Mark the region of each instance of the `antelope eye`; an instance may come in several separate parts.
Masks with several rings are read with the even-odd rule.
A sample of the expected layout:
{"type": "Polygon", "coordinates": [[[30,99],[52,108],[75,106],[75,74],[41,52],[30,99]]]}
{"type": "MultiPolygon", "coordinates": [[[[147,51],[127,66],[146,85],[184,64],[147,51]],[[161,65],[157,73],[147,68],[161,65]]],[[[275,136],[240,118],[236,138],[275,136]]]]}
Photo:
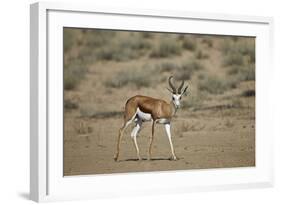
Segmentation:
{"type": "Polygon", "coordinates": [[[175,100],[174,96],[173,98],[172,96],[172,100],[175,100]]]}
{"type": "Polygon", "coordinates": [[[181,100],[182,97],[178,98],[181,100]]]}

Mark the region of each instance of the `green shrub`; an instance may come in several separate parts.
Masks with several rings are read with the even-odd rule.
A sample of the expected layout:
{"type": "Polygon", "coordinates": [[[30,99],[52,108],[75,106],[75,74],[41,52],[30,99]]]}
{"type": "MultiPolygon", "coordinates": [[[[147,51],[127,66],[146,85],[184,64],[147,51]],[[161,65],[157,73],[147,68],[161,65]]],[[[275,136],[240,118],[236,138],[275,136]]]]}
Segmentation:
{"type": "Polygon", "coordinates": [[[243,103],[242,102],[238,97],[234,97],[232,100],[230,105],[228,106],[231,108],[239,108],[243,107],[243,103]]]}
{"type": "Polygon", "coordinates": [[[128,48],[114,47],[107,47],[99,50],[96,54],[97,61],[98,60],[116,61],[126,61],[134,59],[138,57],[137,53],[130,51],[132,50],[128,48]]]}
{"type": "Polygon", "coordinates": [[[222,52],[225,57],[224,61],[224,65],[227,66],[238,65],[255,63],[255,43],[254,39],[249,38],[245,38],[234,41],[231,38],[227,37],[223,41],[220,48],[222,52]]]}
{"type": "Polygon", "coordinates": [[[255,80],[255,43],[254,38],[244,38],[246,37],[240,38],[241,37],[229,38],[229,37],[224,39],[223,43],[221,45],[221,50],[225,55],[224,54],[223,64],[228,70],[227,69],[227,74],[235,76],[236,80],[242,81],[255,80]]]}
{"type": "Polygon", "coordinates": [[[246,90],[242,92],[241,96],[244,97],[251,97],[255,96],[255,90],[246,90]]]}
{"type": "Polygon", "coordinates": [[[196,110],[202,108],[203,104],[205,100],[205,95],[203,94],[199,94],[201,93],[193,94],[191,91],[191,93],[187,95],[186,100],[185,99],[182,103],[182,107],[183,109],[192,110],[196,110]]]}
{"type": "Polygon", "coordinates": [[[205,53],[204,54],[202,50],[197,50],[195,54],[196,59],[200,59],[198,60],[203,59],[205,59],[209,57],[209,55],[205,53]]]}
{"type": "Polygon", "coordinates": [[[244,42],[238,43],[240,53],[242,53],[245,57],[249,59],[248,63],[255,63],[255,43],[254,39],[250,39],[252,40],[245,40],[244,42]]]}
{"type": "Polygon", "coordinates": [[[202,43],[206,44],[206,46],[207,44],[209,48],[213,47],[213,42],[212,37],[208,36],[204,36],[202,40],[202,43]]]}
{"type": "Polygon", "coordinates": [[[118,41],[118,46],[120,46],[123,50],[124,48],[127,49],[136,50],[147,49],[151,48],[151,44],[146,40],[142,38],[138,37],[136,37],[132,38],[120,39],[120,41],[118,41]]]}
{"type": "Polygon", "coordinates": [[[145,87],[149,87],[153,81],[152,80],[153,75],[149,72],[146,72],[134,70],[133,69],[126,72],[120,72],[115,76],[113,78],[109,79],[105,82],[105,86],[107,87],[114,88],[120,88],[129,85],[133,85],[137,87],[138,88],[145,87]]]}
{"type": "Polygon", "coordinates": [[[223,65],[226,66],[238,66],[236,65],[240,66],[243,65],[244,61],[244,58],[242,54],[238,52],[234,52],[236,53],[230,53],[226,54],[225,59],[224,57],[223,65]]]}
{"type": "Polygon", "coordinates": [[[153,38],[153,36],[154,36],[152,32],[140,32],[141,37],[149,39],[147,38],[153,38]]]}
{"type": "Polygon", "coordinates": [[[73,90],[77,85],[79,81],[75,76],[67,74],[65,74],[64,77],[64,89],[67,90],[73,90]]]}
{"type": "Polygon", "coordinates": [[[242,66],[234,66],[230,67],[227,71],[227,74],[230,75],[237,75],[240,71],[242,68],[242,66]]]}
{"type": "Polygon", "coordinates": [[[168,62],[163,62],[162,64],[157,66],[160,70],[160,72],[170,72],[174,70],[174,71],[178,71],[177,70],[180,66],[177,64],[172,62],[166,61],[168,62]]]}
{"type": "Polygon", "coordinates": [[[234,88],[237,86],[237,81],[235,80],[231,80],[223,79],[215,76],[212,76],[204,78],[203,79],[199,81],[199,85],[198,86],[200,91],[205,91],[211,94],[222,94],[227,90],[234,88]]]}
{"type": "Polygon", "coordinates": [[[116,42],[112,42],[110,45],[99,48],[96,53],[96,58],[99,60],[126,61],[138,58],[142,56],[143,55],[143,51],[150,48],[151,44],[147,41],[143,39],[139,38],[135,38],[129,37],[125,39],[120,39],[116,42]]]}
{"type": "Polygon", "coordinates": [[[197,46],[196,45],[195,39],[193,38],[184,38],[183,41],[182,45],[184,49],[191,50],[189,51],[193,51],[195,50],[197,46]]]}
{"type": "Polygon", "coordinates": [[[176,71],[176,78],[180,80],[187,80],[191,79],[192,76],[195,71],[203,70],[204,68],[204,66],[198,61],[194,59],[191,59],[191,60],[184,63],[180,65],[180,66],[176,71]]]}
{"type": "Polygon", "coordinates": [[[255,80],[255,69],[253,64],[246,66],[233,66],[228,69],[227,74],[228,74],[235,77],[237,80],[242,81],[246,81],[255,80]]]}
{"type": "Polygon", "coordinates": [[[80,63],[78,62],[73,61],[72,63],[71,61],[69,66],[64,65],[64,89],[67,90],[71,90],[76,88],[78,84],[84,76],[87,70],[86,67],[82,66],[80,66],[81,62],[80,63]],[[77,64],[79,65],[76,65],[77,64]]]}
{"type": "Polygon", "coordinates": [[[177,39],[177,40],[182,41],[185,39],[185,34],[178,34],[177,39]]]}
{"type": "Polygon", "coordinates": [[[85,41],[85,46],[91,48],[91,49],[95,49],[99,47],[103,47],[108,45],[111,44],[113,38],[116,34],[117,33],[113,31],[101,30],[96,30],[86,29],[83,36],[84,43],[85,41]]]}
{"type": "Polygon", "coordinates": [[[163,58],[173,56],[180,55],[182,51],[181,47],[178,42],[174,40],[166,39],[167,40],[162,40],[158,46],[154,48],[150,54],[150,57],[155,58],[163,58]]]}
{"type": "Polygon", "coordinates": [[[75,44],[77,39],[76,40],[75,30],[73,29],[68,28],[64,28],[63,31],[63,46],[64,52],[68,52],[75,44]]]}
{"type": "Polygon", "coordinates": [[[255,80],[255,70],[254,66],[247,66],[249,67],[244,67],[241,69],[240,69],[238,74],[237,75],[237,79],[241,81],[248,81],[255,80]]]}
{"type": "Polygon", "coordinates": [[[100,108],[100,107],[93,105],[93,103],[85,103],[87,104],[82,104],[80,107],[80,115],[81,117],[94,118],[101,119],[117,117],[121,117],[123,113],[124,112],[109,110],[105,110],[100,108]]]}
{"type": "Polygon", "coordinates": [[[72,100],[66,99],[64,101],[64,108],[67,109],[77,109],[78,108],[78,104],[71,101],[72,100]]]}

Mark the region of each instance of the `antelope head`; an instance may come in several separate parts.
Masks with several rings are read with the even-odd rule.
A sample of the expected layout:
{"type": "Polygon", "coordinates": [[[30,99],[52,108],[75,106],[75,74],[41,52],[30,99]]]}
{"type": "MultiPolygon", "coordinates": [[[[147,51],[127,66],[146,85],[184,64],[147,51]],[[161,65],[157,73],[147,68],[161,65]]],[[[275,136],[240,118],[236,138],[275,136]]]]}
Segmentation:
{"type": "Polygon", "coordinates": [[[168,87],[167,89],[171,92],[172,96],[172,101],[176,109],[178,109],[180,106],[181,105],[180,102],[184,93],[186,92],[188,87],[187,84],[184,88],[184,82],[183,80],[177,90],[172,81],[173,76],[170,76],[168,82],[169,82],[170,90],[168,87]]]}

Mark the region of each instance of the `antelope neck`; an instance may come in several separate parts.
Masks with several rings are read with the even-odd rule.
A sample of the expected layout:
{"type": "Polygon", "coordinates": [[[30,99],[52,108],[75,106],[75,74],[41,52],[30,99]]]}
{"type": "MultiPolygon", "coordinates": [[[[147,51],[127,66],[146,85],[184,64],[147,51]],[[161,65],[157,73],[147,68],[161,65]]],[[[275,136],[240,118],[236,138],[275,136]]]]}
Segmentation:
{"type": "Polygon", "coordinates": [[[173,111],[172,117],[173,115],[174,117],[178,109],[172,100],[170,102],[170,106],[173,111]]]}

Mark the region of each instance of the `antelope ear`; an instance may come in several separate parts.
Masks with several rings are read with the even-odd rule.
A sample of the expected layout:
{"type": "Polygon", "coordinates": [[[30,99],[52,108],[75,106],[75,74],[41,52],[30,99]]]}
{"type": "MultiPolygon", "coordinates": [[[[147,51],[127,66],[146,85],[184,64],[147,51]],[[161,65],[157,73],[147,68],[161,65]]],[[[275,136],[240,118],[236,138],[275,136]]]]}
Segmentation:
{"type": "Polygon", "coordinates": [[[188,86],[186,86],[183,91],[181,95],[185,95],[186,96],[187,95],[186,91],[187,91],[188,86]]]}

